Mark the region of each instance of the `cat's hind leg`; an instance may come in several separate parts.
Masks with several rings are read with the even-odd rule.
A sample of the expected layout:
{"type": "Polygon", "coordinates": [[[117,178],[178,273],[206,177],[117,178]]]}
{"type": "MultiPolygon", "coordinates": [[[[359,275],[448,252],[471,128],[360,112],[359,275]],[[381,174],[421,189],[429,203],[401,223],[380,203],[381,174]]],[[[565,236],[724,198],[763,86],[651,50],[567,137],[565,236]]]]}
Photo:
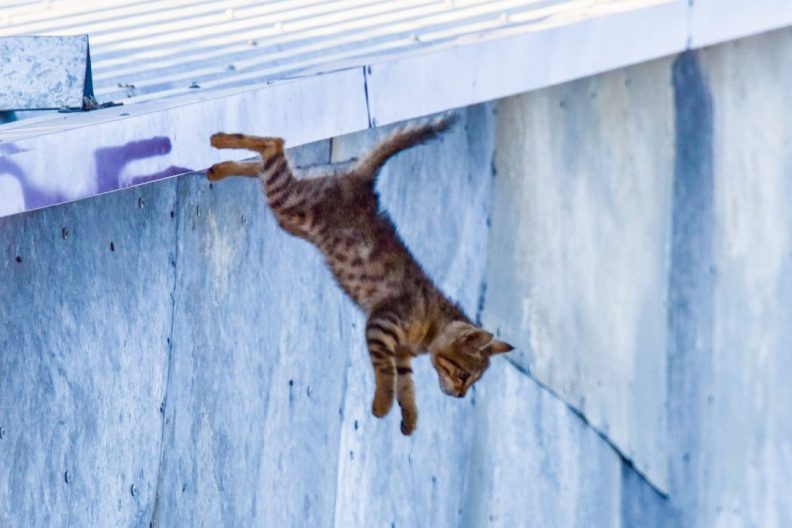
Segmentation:
{"type": "Polygon", "coordinates": [[[395,394],[397,373],[396,369],[395,352],[403,340],[404,335],[400,327],[398,317],[389,312],[380,312],[371,316],[366,325],[366,340],[375,374],[375,393],[372,405],[372,413],[377,417],[383,417],[388,414],[392,406],[395,394]]]}
{"type": "Polygon", "coordinates": [[[411,435],[415,430],[417,423],[418,413],[415,398],[415,391],[411,365],[411,361],[413,356],[409,348],[403,347],[399,347],[396,351],[395,355],[397,375],[397,400],[400,407],[402,416],[401,426],[401,432],[405,435],[411,435]]]}
{"type": "Polygon", "coordinates": [[[258,177],[264,168],[264,162],[240,162],[228,161],[215,164],[207,170],[207,178],[212,181],[217,181],[230,176],[237,176],[258,177]]]}
{"type": "Polygon", "coordinates": [[[272,137],[262,137],[243,134],[230,134],[219,132],[211,136],[210,142],[213,147],[220,149],[245,149],[254,151],[260,153],[265,162],[269,158],[274,155],[283,153],[284,141],[282,138],[272,137]]]}

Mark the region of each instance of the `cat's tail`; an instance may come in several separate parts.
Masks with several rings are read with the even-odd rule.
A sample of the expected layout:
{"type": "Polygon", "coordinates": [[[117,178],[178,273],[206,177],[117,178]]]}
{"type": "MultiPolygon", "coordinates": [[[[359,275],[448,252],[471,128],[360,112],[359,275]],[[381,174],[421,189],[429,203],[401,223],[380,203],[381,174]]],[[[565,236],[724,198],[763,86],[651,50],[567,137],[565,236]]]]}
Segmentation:
{"type": "Polygon", "coordinates": [[[393,156],[401,151],[434,139],[440,134],[450,128],[457,120],[457,114],[447,114],[437,118],[415,124],[410,124],[398,129],[382,141],[369,153],[356,164],[355,172],[367,179],[373,180],[383,165],[393,156]]]}

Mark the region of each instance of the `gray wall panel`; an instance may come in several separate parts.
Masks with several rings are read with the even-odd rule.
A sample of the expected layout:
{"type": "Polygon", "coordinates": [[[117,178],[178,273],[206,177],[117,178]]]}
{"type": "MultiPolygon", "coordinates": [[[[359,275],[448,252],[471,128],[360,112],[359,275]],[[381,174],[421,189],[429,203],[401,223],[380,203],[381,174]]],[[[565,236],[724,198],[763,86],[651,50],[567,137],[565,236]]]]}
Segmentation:
{"type": "Polygon", "coordinates": [[[792,510],[788,491],[792,486],[792,419],[789,410],[792,392],[788,374],[792,365],[792,214],[789,203],[792,198],[792,108],[788,88],[792,82],[792,35],[788,29],[704,50],[698,58],[711,95],[713,110],[712,242],[710,268],[712,325],[698,327],[696,334],[711,343],[710,361],[701,365],[689,385],[698,402],[700,435],[698,449],[688,455],[697,459],[690,469],[706,475],[703,485],[697,489],[697,508],[686,508],[684,520],[702,526],[786,526],[792,524],[792,510]]]}
{"type": "Polygon", "coordinates": [[[174,279],[173,256],[176,223],[169,217],[176,197],[174,180],[90,201],[0,220],[0,232],[3,240],[0,267],[0,424],[0,526],[146,526],[154,504],[162,424],[159,408],[165,389],[174,279]]]}
{"type": "Polygon", "coordinates": [[[674,152],[672,120],[673,104],[669,60],[663,60],[503,100],[498,103],[496,176],[484,322],[494,326],[516,341],[519,351],[511,357],[583,413],[660,489],[667,489],[665,390],[667,252],[674,152]]]}

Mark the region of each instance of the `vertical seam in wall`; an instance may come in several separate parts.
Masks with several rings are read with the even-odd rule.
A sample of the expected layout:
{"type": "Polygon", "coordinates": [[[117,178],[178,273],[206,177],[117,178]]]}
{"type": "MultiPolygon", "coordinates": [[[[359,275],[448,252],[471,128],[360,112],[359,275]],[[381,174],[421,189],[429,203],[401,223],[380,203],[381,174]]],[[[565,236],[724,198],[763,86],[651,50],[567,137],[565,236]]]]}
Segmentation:
{"type": "MultiPolygon", "coordinates": [[[[340,415],[340,423],[338,433],[338,450],[335,480],[334,498],[332,514],[333,516],[333,526],[335,524],[338,513],[338,506],[340,481],[342,462],[345,458],[342,452],[342,442],[344,422],[345,417],[340,415]]],[[[350,356],[352,347],[345,347],[347,351],[347,360],[345,361],[343,381],[341,392],[340,413],[345,408],[349,373],[351,366],[350,356]]],[[[341,302],[340,310],[343,314],[343,299],[341,302]]]]}
{"type": "Polygon", "coordinates": [[[364,85],[363,83],[365,102],[366,106],[368,127],[373,128],[374,124],[372,119],[371,112],[369,96],[368,85],[368,72],[370,72],[371,68],[370,66],[362,66],[363,74],[364,85]]]}
{"type": "Polygon", "coordinates": [[[167,340],[167,364],[165,380],[164,395],[160,408],[162,420],[159,459],[157,467],[157,477],[154,495],[154,501],[149,526],[154,526],[157,521],[160,488],[163,476],[162,467],[165,443],[167,416],[168,411],[167,407],[170,384],[173,347],[173,333],[175,321],[176,305],[176,293],[178,276],[179,244],[180,223],[181,215],[178,209],[179,186],[181,179],[175,181],[173,207],[174,215],[174,253],[172,265],[173,275],[172,289],[170,294],[171,300],[171,314],[167,340]]]}

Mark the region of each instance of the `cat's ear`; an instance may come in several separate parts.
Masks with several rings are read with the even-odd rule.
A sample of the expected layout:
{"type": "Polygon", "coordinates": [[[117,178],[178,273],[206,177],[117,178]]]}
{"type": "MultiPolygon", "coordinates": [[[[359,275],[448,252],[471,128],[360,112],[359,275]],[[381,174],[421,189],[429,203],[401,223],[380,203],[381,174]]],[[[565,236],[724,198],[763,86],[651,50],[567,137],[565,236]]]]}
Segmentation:
{"type": "Polygon", "coordinates": [[[478,349],[482,348],[492,341],[493,337],[493,334],[477,327],[471,326],[463,335],[461,339],[463,343],[478,349]]]}
{"type": "Polygon", "coordinates": [[[490,344],[486,349],[487,353],[491,355],[494,355],[508,352],[513,350],[515,348],[507,342],[497,340],[493,340],[490,344]]]}

